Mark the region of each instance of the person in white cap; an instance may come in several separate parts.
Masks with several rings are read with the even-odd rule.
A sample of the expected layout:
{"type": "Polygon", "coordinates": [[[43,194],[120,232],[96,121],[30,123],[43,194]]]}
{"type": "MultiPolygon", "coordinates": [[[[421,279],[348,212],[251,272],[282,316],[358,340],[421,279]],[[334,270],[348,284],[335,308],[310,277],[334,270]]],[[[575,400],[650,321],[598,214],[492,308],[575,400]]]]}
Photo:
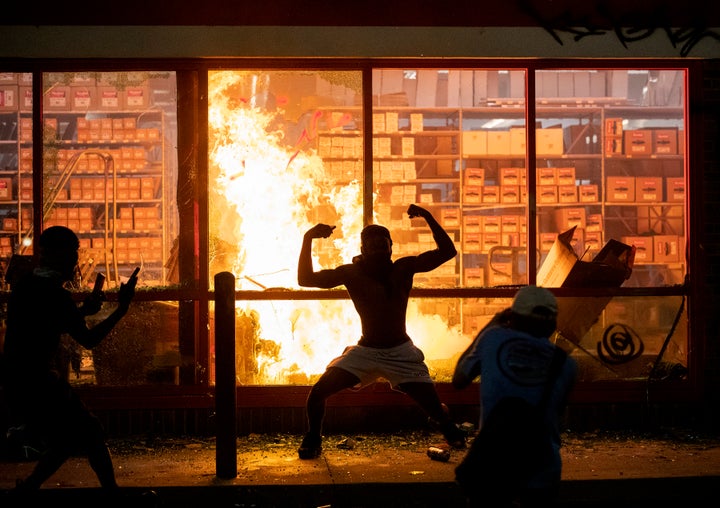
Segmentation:
{"type": "MultiPolygon", "coordinates": [[[[521,467],[530,462],[523,449],[514,451],[515,456],[500,461],[511,463],[513,477],[491,482],[482,482],[482,477],[471,483],[471,489],[479,489],[467,494],[471,506],[496,507],[528,507],[549,506],[557,498],[561,475],[560,436],[560,422],[577,375],[577,363],[550,340],[556,330],[558,310],[557,299],[548,289],[531,285],[522,288],[517,292],[510,307],[499,313],[478,335],[458,360],[451,383],[459,390],[469,385],[475,378],[480,377],[480,434],[474,439],[482,446],[478,439],[493,410],[508,401],[520,401],[529,408],[539,408],[538,429],[532,429],[524,434],[532,433],[537,443],[525,448],[540,449],[536,466],[529,467],[525,477],[520,478],[521,467]]],[[[502,426],[506,428],[519,426],[528,422],[504,421],[502,426]]],[[[473,457],[474,443],[466,458],[466,462],[484,459],[473,457]]],[[[512,443],[496,443],[492,446],[512,450],[512,443]]],[[[503,465],[499,464],[486,466],[495,474],[503,465]]],[[[527,435],[510,437],[519,441],[527,435]]],[[[461,470],[456,470],[459,483],[461,470]]]]}

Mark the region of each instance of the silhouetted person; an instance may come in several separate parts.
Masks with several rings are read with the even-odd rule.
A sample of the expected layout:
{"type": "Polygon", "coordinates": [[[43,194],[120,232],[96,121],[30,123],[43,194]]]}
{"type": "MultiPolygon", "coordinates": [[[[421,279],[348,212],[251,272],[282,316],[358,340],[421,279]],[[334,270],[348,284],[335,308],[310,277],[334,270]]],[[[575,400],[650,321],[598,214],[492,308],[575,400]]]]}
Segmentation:
{"type": "Polygon", "coordinates": [[[414,256],[406,256],[392,262],[392,241],[389,231],[381,225],[368,225],[361,232],[361,254],[350,263],[331,269],[314,270],[311,255],[313,239],[330,237],[335,226],[317,224],[305,233],[298,263],[298,283],[302,286],[328,289],[342,285],[346,288],[361,320],[362,334],[357,345],[347,347],[340,357],[333,360],[309,393],[307,404],[308,430],[298,451],[300,459],[318,458],[322,450],[322,426],[327,398],[346,388],[368,385],[382,378],[417,402],[432,420],[436,422],[449,444],[456,448],[465,448],[464,433],[451,421],[446,407],[441,402],[429,374],[422,351],[415,346],[406,332],[406,311],[415,273],[431,271],[454,257],[457,253],[453,242],[429,211],[411,204],[407,211],[409,217],[423,217],[431,229],[437,248],[414,256]]]}
{"type": "MultiPolygon", "coordinates": [[[[478,476],[476,482],[470,481],[474,491],[468,494],[470,507],[549,507],[557,496],[561,477],[560,424],[570,392],[575,382],[577,367],[575,361],[549,340],[556,330],[558,306],[554,295],[547,289],[528,285],[520,289],[514,297],[511,307],[497,314],[461,356],[455,368],[452,383],[458,389],[464,388],[479,376],[481,412],[480,427],[497,425],[497,419],[488,424],[488,417],[500,402],[523,400],[530,404],[524,407],[541,407],[539,428],[514,432],[507,429],[522,426],[524,422],[503,421],[497,435],[507,431],[508,443],[484,443],[485,449],[501,449],[500,458],[515,475],[494,481],[478,476]],[[512,441],[527,437],[519,432],[532,435],[533,441],[522,450],[514,450],[512,441]],[[532,462],[528,454],[537,449],[538,461],[523,474],[522,467],[532,462]]],[[[487,477],[497,474],[501,476],[501,464],[483,463],[482,443],[478,442],[478,454],[474,440],[466,457],[479,461],[472,464],[482,464],[478,471],[489,470],[487,477]]]]}
{"type": "Polygon", "coordinates": [[[4,347],[6,373],[5,382],[9,405],[13,415],[32,432],[41,436],[47,445],[32,472],[24,479],[19,479],[13,493],[17,496],[40,489],[43,483],[51,477],[73,453],[85,454],[102,487],[112,498],[118,491],[111,455],[105,441],[104,431],[99,420],[85,406],[65,377],[58,373],[55,361],[63,334],[67,334],[85,348],[92,348],[100,343],[127,312],[135,293],[137,277],[133,276],[119,288],[117,308],[105,319],[91,328],[86,325],[85,317],[97,313],[101,308],[105,297],[103,292],[88,295],[80,307],[74,302],[71,292],[64,288],[65,283],[74,279],[78,256],[79,241],[74,232],[66,227],[54,226],[45,230],[39,238],[39,257],[37,266],[13,285],[8,305],[7,328],[4,347]]]}

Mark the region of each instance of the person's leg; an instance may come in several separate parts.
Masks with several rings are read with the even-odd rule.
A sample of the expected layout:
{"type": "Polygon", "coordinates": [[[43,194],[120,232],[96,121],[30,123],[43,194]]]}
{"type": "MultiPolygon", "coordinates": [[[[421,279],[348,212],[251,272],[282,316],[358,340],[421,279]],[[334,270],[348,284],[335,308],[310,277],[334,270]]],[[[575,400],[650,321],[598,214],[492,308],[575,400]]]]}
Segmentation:
{"type": "Polygon", "coordinates": [[[450,446],[454,448],[461,449],[466,447],[465,435],[450,418],[448,407],[441,403],[434,384],[426,382],[407,382],[399,384],[397,388],[412,398],[437,425],[450,446]]]}
{"type": "Polygon", "coordinates": [[[104,431],[99,420],[95,416],[88,414],[86,418],[86,434],[84,438],[87,443],[86,448],[88,460],[100,483],[103,488],[112,490],[118,487],[116,480],[112,458],[109,450],[105,441],[104,431]]]}
{"type": "Polygon", "coordinates": [[[350,388],[358,384],[360,380],[353,374],[338,367],[329,367],[310,391],[306,404],[308,425],[308,430],[298,451],[300,458],[317,458],[322,451],[321,444],[322,425],[325,414],[325,409],[327,398],[343,389],[350,388]]]}

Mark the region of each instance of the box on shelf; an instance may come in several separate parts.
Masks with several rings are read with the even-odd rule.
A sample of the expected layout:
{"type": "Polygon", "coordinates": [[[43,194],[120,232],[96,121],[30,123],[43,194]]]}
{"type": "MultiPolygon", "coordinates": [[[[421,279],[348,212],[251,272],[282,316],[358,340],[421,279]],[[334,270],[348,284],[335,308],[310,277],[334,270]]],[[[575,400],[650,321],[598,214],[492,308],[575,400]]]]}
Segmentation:
{"type": "Polygon", "coordinates": [[[574,185],[558,185],[558,203],[578,203],[578,188],[574,185]]]}
{"type": "Polygon", "coordinates": [[[653,133],[652,138],[653,154],[678,154],[678,134],[677,130],[671,129],[656,129],[651,132],[653,133]]]}
{"type": "Polygon", "coordinates": [[[514,127],[510,129],[510,146],[509,155],[525,155],[526,151],[526,129],[523,127],[514,127]]]}
{"type": "Polygon", "coordinates": [[[473,204],[482,202],[483,194],[484,187],[479,185],[466,185],[463,189],[463,203],[471,203],[473,204]]]}
{"type": "Polygon", "coordinates": [[[636,196],[635,200],[639,202],[661,202],[663,199],[663,192],[662,177],[636,177],[635,187],[636,189],[636,196]]]}
{"type": "Polygon", "coordinates": [[[554,211],[556,227],[562,231],[576,227],[582,229],[586,228],[586,212],[585,208],[576,208],[561,208],[554,211]]]}
{"type": "Polygon", "coordinates": [[[478,215],[464,215],[463,218],[463,233],[480,233],[482,230],[482,217],[478,215]]]}
{"type": "Polygon", "coordinates": [[[124,89],[122,96],[123,98],[123,108],[129,110],[140,110],[145,109],[150,106],[150,90],[148,86],[129,86],[124,89]]]}
{"type": "Polygon", "coordinates": [[[597,184],[586,184],[578,186],[578,201],[582,203],[593,203],[599,201],[599,197],[598,188],[597,184]]]}
{"type": "Polygon", "coordinates": [[[681,248],[682,238],[677,235],[656,235],[651,238],[653,238],[654,262],[658,263],[673,262],[678,262],[681,258],[681,248]]]}
{"type": "Polygon", "coordinates": [[[557,185],[557,168],[549,167],[551,168],[545,167],[541,168],[537,168],[536,171],[537,181],[537,185],[557,185]]]}
{"type": "Polygon", "coordinates": [[[635,248],[635,261],[639,263],[649,263],[653,261],[653,255],[654,249],[653,240],[653,236],[626,236],[621,238],[622,242],[635,248]]]}
{"type": "Polygon", "coordinates": [[[121,109],[123,105],[122,92],[117,88],[113,86],[97,86],[97,106],[100,111],[117,111],[121,109]]]}
{"type": "Polygon", "coordinates": [[[483,287],[485,284],[485,273],[484,268],[480,267],[474,267],[472,268],[464,268],[464,285],[467,287],[483,287]]]}
{"type": "Polygon", "coordinates": [[[0,85],[0,111],[17,111],[19,108],[19,104],[18,87],[15,85],[0,85]]]}
{"type": "Polygon", "coordinates": [[[563,155],[563,128],[542,128],[540,129],[536,129],[536,153],[539,155],[563,155]]]}
{"type": "Polygon", "coordinates": [[[624,139],[625,155],[650,155],[652,152],[652,130],[644,129],[637,129],[639,130],[624,131],[624,139]]]}
{"type": "Polygon", "coordinates": [[[43,108],[47,111],[69,111],[71,108],[71,91],[69,86],[55,86],[46,91],[43,96],[43,108]]]}
{"type": "Polygon", "coordinates": [[[666,188],[666,201],[671,202],[685,202],[685,179],[681,177],[679,178],[671,177],[665,178],[666,188]]]}
{"type": "Polygon", "coordinates": [[[506,155],[510,154],[510,131],[491,131],[487,131],[487,155],[506,155]]]}
{"type": "Polygon", "coordinates": [[[635,177],[623,176],[607,176],[607,202],[633,202],[635,198],[635,177]]]}
{"type": "Polygon", "coordinates": [[[500,168],[500,185],[517,186],[525,184],[525,168],[508,167],[500,168]]]}
{"type": "Polygon", "coordinates": [[[464,171],[465,180],[464,181],[465,185],[473,185],[480,186],[484,185],[485,181],[485,172],[484,168],[467,167],[464,171]]]}
{"type": "Polygon", "coordinates": [[[542,204],[553,204],[558,202],[558,190],[557,185],[537,185],[537,203],[542,204]]]}
{"type": "Polygon", "coordinates": [[[482,217],[482,232],[489,233],[500,233],[502,226],[502,220],[500,216],[496,215],[490,215],[482,217]]]}
{"type": "Polygon", "coordinates": [[[483,245],[483,234],[479,233],[467,233],[463,235],[463,253],[481,253],[483,245]]]}
{"type": "Polygon", "coordinates": [[[620,155],[624,153],[623,146],[623,137],[606,137],[604,141],[604,153],[607,155],[620,155]]]}
{"type": "Polygon", "coordinates": [[[557,185],[576,185],[576,167],[556,167],[557,185]]]}
{"type": "Polygon", "coordinates": [[[517,185],[501,185],[500,188],[501,199],[501,203],[508,204],[514,204],[520,202],[520,187],[517,185]]]}
{"type": "Polygon", "coordinates": [[[4,178],[0,178],[0,200],[4,201],[8,201],[13,199],[12,178],[2,177],[4,178]]]}
{"type": "Polygon", "coordinates": [[[500,186],[494,185],[490,186],[486,185],[481,187],[482,199],[482,203],[500,203],[500,186]]]}
{"type": "Polygon", "coordinates": [[[605,138],[617,138],[623,136],[623,118],[606,118],[605,123],[605,138]]]}

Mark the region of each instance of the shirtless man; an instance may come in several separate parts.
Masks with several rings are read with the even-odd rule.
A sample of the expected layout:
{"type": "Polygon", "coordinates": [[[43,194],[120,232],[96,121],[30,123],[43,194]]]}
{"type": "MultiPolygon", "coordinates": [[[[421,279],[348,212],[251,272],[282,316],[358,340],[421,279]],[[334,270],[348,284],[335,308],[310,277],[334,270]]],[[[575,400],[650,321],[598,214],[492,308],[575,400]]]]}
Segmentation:
{"type": "Polygon", "coordinates": [[[330,289],[344,284],[361,319],[362,335],[357,345],[347,347],[341,356],[331,361],[324,373],[310,391],[307,401],[307,413],[309,428],[298,451],[300,459],[318,458],[322,451],[322,423],[327,399],[343,389],[368,385],[381,378],[388,381],[394,388],[410,396],[439,427],[451,447],[461,449],[465,447],[465,434],[451,421],[446,407],[441,402],[429,374],[423,352],[415,346],[406,331],[406,311],[415,273],[431,271],[456,256],[457,252],[453,242],[429,211],[413,204],[406,210],[410,218],[423,217],[431,230],[437,247],[415,256],[406,256],[392,262],[392,240],[389,232],[384,226],[368,225],[361,232],[361,254],[350,263],[332,269],[314,270],[311,255],[313,239],[329,237],[336,226],[317,224],[305,233],[298,263],[298,282],[301,286],[330,289]]]}

